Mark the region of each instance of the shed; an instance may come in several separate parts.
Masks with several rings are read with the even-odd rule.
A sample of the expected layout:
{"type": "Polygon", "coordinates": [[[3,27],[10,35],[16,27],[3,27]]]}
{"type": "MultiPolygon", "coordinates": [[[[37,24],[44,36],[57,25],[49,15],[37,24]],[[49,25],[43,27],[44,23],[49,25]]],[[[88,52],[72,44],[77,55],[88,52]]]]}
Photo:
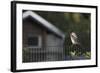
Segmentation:
{"type": "Polygon", "coordinates": [[[64,50],[63,48],[65,35],[64,34],[61,30],[56,27],[51,23],[39,15],[35,12],[31,11],[26,11],[24,12],[23,13],[23,17],[22,15],[23,23],[23,51],[24,49],[23,54],[23,62],[31,62],[46,61],[54,61],[63,60],[64,50]],[[28,51],[28,55],[27,53],[28,51]]]}

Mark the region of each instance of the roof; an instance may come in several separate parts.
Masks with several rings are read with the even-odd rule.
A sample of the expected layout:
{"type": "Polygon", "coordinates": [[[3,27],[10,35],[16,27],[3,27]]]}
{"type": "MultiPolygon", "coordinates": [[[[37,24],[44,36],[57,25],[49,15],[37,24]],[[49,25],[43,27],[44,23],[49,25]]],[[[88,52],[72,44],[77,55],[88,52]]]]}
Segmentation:
{"type": "Polygon", "coordinates": [[[24,12],[22,17],[24,18],[22,19],[28,18],[30,16],[37,21],[41,23],[41,25],[42,25],[48,29],[55,34],[61,37],[61,38],[65,38],[65,36],[63,32],[56,27],[51,23],[49,22],[45,19],[36,13],[32,11],[28,11],[24,12]]]}

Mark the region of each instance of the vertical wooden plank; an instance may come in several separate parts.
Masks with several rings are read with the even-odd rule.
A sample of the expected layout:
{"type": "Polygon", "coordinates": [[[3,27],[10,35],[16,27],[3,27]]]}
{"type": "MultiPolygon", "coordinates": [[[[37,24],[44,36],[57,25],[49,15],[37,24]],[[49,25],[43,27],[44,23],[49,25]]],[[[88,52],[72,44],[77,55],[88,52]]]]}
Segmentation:
{"type": "Polygon", "coordinates": [[[44,30],[43,29],[42,36],[42,48],[46,48],[46,47],[47,43],[46,45],[47,36],[47,32],[44,30]]]}

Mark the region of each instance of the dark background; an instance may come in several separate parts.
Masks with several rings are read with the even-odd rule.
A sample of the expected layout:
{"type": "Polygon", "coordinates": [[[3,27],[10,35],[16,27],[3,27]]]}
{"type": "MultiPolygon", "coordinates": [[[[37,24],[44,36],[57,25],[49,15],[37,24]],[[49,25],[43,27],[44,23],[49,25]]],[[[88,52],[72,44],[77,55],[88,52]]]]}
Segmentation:
{"type": "Polygon", "coordinates": [[[66,56],[68,54],[67,50],[72,49],[70,48],[72,44],[70,38],[70,34],[71,32],[75,32],[77,35],[79,40],[82,45],[82,47],[87,51],[85,52],[90,52],[91,50],[91,43],[90,45],[91,41],[90,39],[91,33],[91,21],[90,17],[91,19],[91,14],[89,13],[77,13],[65,12],[67,13],[63,12],[54,12],[40,11],[35,11],[35,12],[51,23],[61,30],[62,31],[63,31],[66,37],[65,40],[65,47],[64,45],[65,49],[66,56]]]}

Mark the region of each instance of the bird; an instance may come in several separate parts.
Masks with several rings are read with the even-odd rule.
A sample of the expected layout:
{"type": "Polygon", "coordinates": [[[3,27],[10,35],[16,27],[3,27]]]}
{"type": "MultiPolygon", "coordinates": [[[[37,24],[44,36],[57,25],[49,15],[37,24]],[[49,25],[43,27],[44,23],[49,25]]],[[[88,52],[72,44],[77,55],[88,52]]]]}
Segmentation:
{"type": "Polygon", "coordinates": [[[70,38],[72,43],[71,47],[71,51],[75,52],[75,50],[77,55],[81,55],[83,50],[81,43],[79,40],[79,39],[76,33],[75,32],[71,32],[70,34],[70,38]]]}

